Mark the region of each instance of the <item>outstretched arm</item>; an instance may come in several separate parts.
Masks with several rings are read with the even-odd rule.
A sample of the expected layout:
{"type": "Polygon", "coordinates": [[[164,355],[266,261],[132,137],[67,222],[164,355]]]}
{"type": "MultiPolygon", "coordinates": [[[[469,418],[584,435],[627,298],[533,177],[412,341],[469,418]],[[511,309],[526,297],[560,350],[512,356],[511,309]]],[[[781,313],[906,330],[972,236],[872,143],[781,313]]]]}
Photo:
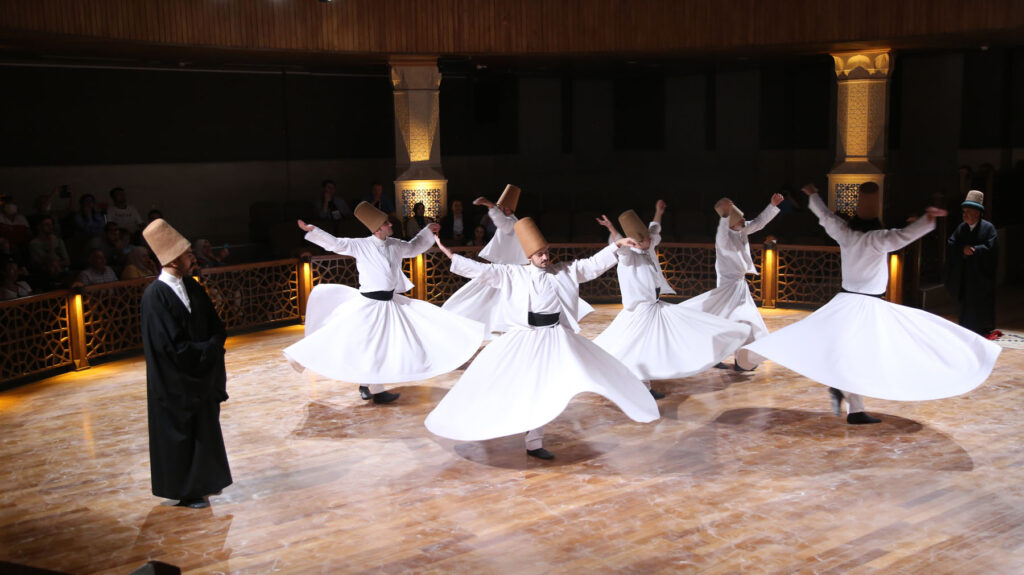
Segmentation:
{"type": "Polygon", "coordinates": [[[750,235],[756,233],[765,227],[780,211],[777,206],[784,199],[781,194],[776,193],[771,198],[769,205],[753,220],[746,224],[744,228],[744,235],[750,235]]]}
{"type": "Polygon", "coordinates": [[[321,247],[326,250],[343,255],[352,255],[351,250],[351,238],[338,238],[300,219],[297,222],[299,228],[306,232],[305,239],[321,247]]]}
{"type": "Polygon", "coordinates": [[[660,225],[662,220],[663,215],[667,206],[666,202],[660,199],[656,203],[654,216],[652,220],[660,225]]]}
{"type": "Polygon", "coordinates": [[[610,235],[609,239],[609,243],[613,243],[617,240],[622,237],[621,235],[606,215],[603,215],[596,220],[598,224],[604,227],[608,230],[610,235]]]}
{"type": "Polygon", "coordinates": [[[625,237],[618,240],[601,250],[592,257],[573,261],[570,265],[571,272],[578,283],[582,283],[593,280],[615,265],[618,260],[615,252],[619,248],[625,246],[638,247],[637,243],[631,238],[625,237]]]}
{"type": "Polygon", "coordinates": [[[414,257],[428,250],[434,243],[434,239],[435,235],[440,228],[440,224],[430,223],[418,232],[412,239],[407,242],[401,241],[400,246],[398,251],[401,257],[414,257]]]}
{"type": "Polygon", "coordinates": [[[820,197],[818,193],[818,189],[812,184],[807,184],[801,189],[809,198],[809,209],[819,218],[819,223],[825,229],[826,233],[841,245],[849,243],[853,236],[856,232],[851,231],[847,223],[841,218],[829,210],[820,197]]]}

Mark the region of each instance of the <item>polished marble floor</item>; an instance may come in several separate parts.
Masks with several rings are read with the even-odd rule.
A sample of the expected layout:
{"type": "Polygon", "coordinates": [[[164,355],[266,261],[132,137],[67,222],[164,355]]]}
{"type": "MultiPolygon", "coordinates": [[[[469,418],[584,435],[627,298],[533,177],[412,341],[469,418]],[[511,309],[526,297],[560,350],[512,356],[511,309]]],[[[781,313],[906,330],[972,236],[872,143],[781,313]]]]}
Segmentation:
{"type": "MultiPolygon", "coordinates": [[[[161,560],[193,573],[796,573],[1024,573],[1024,381],[1024,350],[1005,348],[989,381],[968,395],[940,401],[907,404],[868,399],[868,411],[884,418],[882,425],[851,426],[831,415],[825,388],[770,362],[750,374],[715,369],[683,380],[655,382],[668,396],[659,403],[663,418],[650,424],[633,423],[600,396],[582,395],[548,428],[546,445],[558,456],[552,463],[526,458],[521,436],[467,444],[431,436],[421,423],[460,372],[400,387],[401,400],[385,407],[361,402],[354,387],[291,371],[279,351],[302,335],[295,326],[230,337],[227,358],[231,399],[223,407],[222,422],[235,482],[202,511],[174,507],[150,494],[146,426],[144,364],[141,357],[112,362],[0,393],[0,560],[71,573],[128,573],[149,560],[161,560]]],[[[619,306],[600,306],[582,325],[591,338],[613,318],[619,306]]],[[[792,310],[764,310],[773,331],[807,314],[792,310]]]]}

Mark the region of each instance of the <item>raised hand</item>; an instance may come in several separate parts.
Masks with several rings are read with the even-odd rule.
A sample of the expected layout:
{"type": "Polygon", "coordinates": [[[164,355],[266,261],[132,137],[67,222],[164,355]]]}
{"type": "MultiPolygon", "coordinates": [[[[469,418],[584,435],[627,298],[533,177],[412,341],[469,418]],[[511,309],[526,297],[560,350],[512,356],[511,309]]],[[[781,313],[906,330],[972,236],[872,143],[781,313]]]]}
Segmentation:
{"type": "Polygon", "coordinates": [[[807,196],[811,196],[818,193],[818,189],[816,187],[813,183],[809,183],[801,188],[801,189],[807,196]]]}
{"type": "Polygon", "coordinates": [[[495,203],[482,196],[475,199],[472,203],[475,205],[483,205],[487,207],[487,208],[491,208],[495,206],[495,203]]]}
{"type": "Polygon", "coordinates": [[[302,220],[300,219],[298,220],[297,221],[298,227],[304,231],[308,232],[313,230],[315,226],[306,223],[302,220]]]}
{"type": "Polygon", "coordinates": [[[606,215],[602,214],[599,218],[596,219],[597,223],[602,226],[612,231],[612,224],[606,215]]]}
{"type": "Polygon", "coordinates": [[[439,231],[441,226],[437,223],[431,223],[427,225],[427,227],[432,233],[437,234],[439,231]]]}
{"type": "Polygon", "coordinates": [[[664,211],[667,207],[667,203],[663,200],[659,199],[660,200],[657,200],[655,208],[657,213],[658,212],[664,212],[664,211]]]}
{"type": "Polygon", "coordinates": [[[781,194],[777,193],[776,193],[771,196],[771,200],[770,201],[772,206],[778,206],[784,199],[784,198],[781,194]]]}
{"type": "Polygon", "coordinates": [[[435,243],[441,252],[445,254],[447,257],[452,258],[452,251],[443,244],[439,236],[435,235],[434,237],[435,243]]]}
{"type": "Polygon", "coordinates": [[[621,247],[626,246],[640,249],[638,248],[641,246],[636,241],[631,238],[627,237],[619,238],[615,243],[617,247],[621,247]]]}
{"type": "Polygon", "coordinates": [[[946,210],[932,206],[927,208],[926,208],[925,212],[930,221],[934,221],[935,218],[947,216],[948,214],[947,210],[946,210]]]}

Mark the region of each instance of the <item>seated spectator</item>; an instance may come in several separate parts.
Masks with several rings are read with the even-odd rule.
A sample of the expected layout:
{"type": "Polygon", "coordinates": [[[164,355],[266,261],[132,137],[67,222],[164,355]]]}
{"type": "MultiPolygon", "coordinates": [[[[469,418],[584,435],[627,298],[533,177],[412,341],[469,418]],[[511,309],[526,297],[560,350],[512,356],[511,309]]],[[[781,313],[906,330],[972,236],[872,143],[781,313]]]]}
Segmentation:
{"type": "Polygon", "coordinates": [[[59,285],[70,277],[70,267],[71,261],[64,242],[54,231],[54,222],[52,216],[42,216],[35,223],[35,237],[30,241],[28,249],[30,269],[42,279],[53,285],[59,285]]]}
{"type": "Polygon", "coordinates": [[[153,261],[147,248],[140,246],[133,246],[126,259],[127,262],[121,274],[121,279],[126,280],[157,275],[159,269],[153,261]]]}
{"type": "Polygon", "coordinates": [[[143,221],[135,207],[128,204],[125,189],[118,187],[114,187],[110,192],[110,197],[113,203],[112,205],[108,206],[106,215],[107,221],[116,223],[118,227],[128,230],[132,237],[141,232],[143,221]]]}
{"type": "Polygon", "coordinates": [[[67,193],[67,186],[57,186],[50,193],[41,195],[37,197],[34,203],[34,212],[29,218],[30,220],[39,219],[45,216],[51,217],[54,231],[55,234],[61,237],[65,235],[62,231],[61,220],[66,213],[58,213],[54,206],[57,199],[58,193],[67,193]]]}
{"type": "Polygon", "coordinates": [[[462,202],[458,200],[451,201],[450,209],[447,215],[441,219],[440,223],[441,227],[439,234],[442,240],[449,240],[454,245],[459,245],[465,243],[467,234],[469,228],[468,221],[464,216],[462,202]]]}
{"type": "Polygon", "coordinates": [[[104,227],[104,233],[100,236],[89,241],[86,247],[86,254],[90,254],[92,250],[99,249],[103,251],[107,264],[117,270],[122,269],[125,263],[126,254],[131,248],[130,244],[126,244],[123,240],[120,229],[116,222],[108,222],[104,227]]]}
{"type": "Polygon", "coordinates": [[[75,236],[86,241],[92,238],[98,237],[102,235],[106,221],[105,217],[96,208],[96,204],[95,197],[91,194],[83,194],[79,200],[79,210],[74,216],[75,236]]]}
{"type": "Polygon", "coordinates": [[[207,239],[198,239],[193,242],[192,250],[198,265],[202,268],[216,267],[226,265],[225,261],[230,254],[226,246],[215,250],[207,239]]]}
{"type": "Polygon", "coordinates": [[[425,205],[421,202],[417,202],[413,208],[413,214],[406,217],[403,226],[407,238],[412,238],[421,230],[429,224],[434,223],[433,219],[425,216],[425,205]]]}
{"type": "Polygon", "coordinates": [[[148,218],[148,224],[157,219],[162,219],[164,214],[158,209],[154,208],[149,211],[147,216],[148,218]]]}
{"type": "Polygon", "coordinates": [[[0,254],[0,301],[3,301],[27,296],[32,294],[32,288],[27,282],[20,280],[20,267],[14,258],[8,255],[0,254]]]}
{"type": "Polygon", "coordinates": [[[99,249],[93,249],[89,255],[89,267],[82,271],[79,275],[77,281],[85,285],[90,285],[102,283],[116,282],[118,279],[114,271],[107,265],[105,256],[103,250],[99,249]]]}
{"type": "Polygon", "coordinates": [[[369,192],[364,198],[365,201],[387,214],[389,218],[392,222],[400,225],[402,223],[398,220],[395,207],[393,195],[383,194],[383,186],[378,182],[373,182],[369,192]]]}
{"type": "Polygon", "coordinates": [[[327,179],[322,182],[322,189],[321,196],[316,205],[317,209],[318,217],[323,220],[339,221],[352,215],[351,209],[343,198],[336,195],[335,181],[327,179]]]}
{"type": "Polygon", "coordinates": [[[474,229],[472,238],[464,244],[467,246],[483,246],[487,244],[486,229],[483,225],[477,225],[474,229]]]}
{"type": "Polygon", "coordinates": [[[16,251],[27,246],[32,237],[32,232],[28,222],[24,215],[18,213],[18,207],[13,197],[6,195],[0,195],[0,237],[6,238],[10,243],[12,250],[16,251]]]}

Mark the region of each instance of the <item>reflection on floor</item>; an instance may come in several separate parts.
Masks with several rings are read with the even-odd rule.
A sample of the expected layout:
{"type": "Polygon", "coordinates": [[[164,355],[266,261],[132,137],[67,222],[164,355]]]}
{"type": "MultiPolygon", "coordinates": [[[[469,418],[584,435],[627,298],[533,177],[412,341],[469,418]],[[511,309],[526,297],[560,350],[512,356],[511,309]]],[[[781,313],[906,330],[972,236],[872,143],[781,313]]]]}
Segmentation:
{"type": "MultiPolygon", "coordinates": [[[[1024,573],[1024,445],[1021,436],[1023,350],[1005,349],[990,380],[969,395],[935,402],[901,403],[868,399],[868,411],[884,418],[878,426],[850,426],[830,414],[827,389],[771,362],[748,374],[714,369],[691,378],[654,383],[669,395],[659,403],[663,418],[650,424],[634,424],[599,396],[579,396],[547,430],[546,446],[558,456],[551,463],[526,458],[521,436],[474,443],[456,443],[432,436],[421,423],[461,372],[396,388],[403,396],[394,404],[379,407],[360,400],[354,386],[291,371],[279,351],[302,335],[299,325],[233,337],[228,350],[229,393],[222,420],[235,482],[202,511],[176,508],[150,495],[143,360],[135,357],[0,393],[0,560],[73,573],[128,573],[151,558],[197,572],[326,572],[604,573],[701,572],[1024,573]]],[[[619,308],[600,305],[582,324],[588,338],[600,333],[619,308]]],[[[805,316],[805,311],[765,310],[772,330],[805,316]]]]}

